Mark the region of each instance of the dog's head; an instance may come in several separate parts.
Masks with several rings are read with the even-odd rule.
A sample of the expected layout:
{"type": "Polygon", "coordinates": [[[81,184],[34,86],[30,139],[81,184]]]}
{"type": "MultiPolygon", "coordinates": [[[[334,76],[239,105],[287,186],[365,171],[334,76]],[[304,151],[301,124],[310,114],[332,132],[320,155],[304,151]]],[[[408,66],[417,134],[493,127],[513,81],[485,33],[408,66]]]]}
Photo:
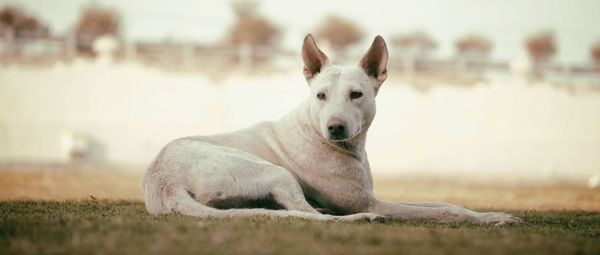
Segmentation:
{"type": "Polygon", "coordinates": [[[339,66],[330,64],[326,55],[317,47],[311,34],[309,34],[304,38],[302,53],[304,64],[304,74],[311,89],[310,104],[312,119],[326,139],[337,141],[350,140],[368,129],[375,115],[375,99],[380,87],[387,77],[387,69],[388,51],[385,41],[381,36],[377,36],[357,66],[339,66]]]}

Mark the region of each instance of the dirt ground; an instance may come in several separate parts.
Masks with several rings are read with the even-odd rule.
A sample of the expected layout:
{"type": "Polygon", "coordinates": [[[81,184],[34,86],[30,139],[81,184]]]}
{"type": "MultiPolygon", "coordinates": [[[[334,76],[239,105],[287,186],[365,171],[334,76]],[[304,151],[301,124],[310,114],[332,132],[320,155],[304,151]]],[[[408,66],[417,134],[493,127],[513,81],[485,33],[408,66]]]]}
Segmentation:
{"type": "MultiPolygon", "coordinates": [[[[571,210],[600,211],[600,190],[568,184],[552,184],[536,185],[497,183],[488,182],[484,183],[459,181],[441,178],[419,177],[404,175],[375,175],[375,194],[382,199],[397,201],[416,202],[429,201],[448,202],[471,208],[486,209],[531,210],[571,210]]],[[[65,165],[0,164],[0,201],[21,200],[39,200],[50,201],[87,200],[91,198],[113,200],[144,201],[141,189],[141,178],[144,168],[115,166],[65,165]]]]}

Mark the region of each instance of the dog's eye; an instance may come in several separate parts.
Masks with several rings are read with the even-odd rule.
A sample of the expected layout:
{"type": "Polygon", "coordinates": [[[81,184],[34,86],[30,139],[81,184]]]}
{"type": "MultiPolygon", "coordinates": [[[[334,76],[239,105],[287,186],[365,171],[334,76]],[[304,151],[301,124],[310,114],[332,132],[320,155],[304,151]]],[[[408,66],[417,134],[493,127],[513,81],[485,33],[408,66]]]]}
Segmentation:
{"type": "Polygon", "coordinates": [[[363,93],[361,92],[357,92],[355,91],[350,93],[350,98],[352,99],[356,99],[362,97],[363,93]]]}
{"type": "Polygon", "coordinates": [[[326,98],[326,94],[322,92],[317,94],[317,98],[320,100],[325,100],[326,98]]]}

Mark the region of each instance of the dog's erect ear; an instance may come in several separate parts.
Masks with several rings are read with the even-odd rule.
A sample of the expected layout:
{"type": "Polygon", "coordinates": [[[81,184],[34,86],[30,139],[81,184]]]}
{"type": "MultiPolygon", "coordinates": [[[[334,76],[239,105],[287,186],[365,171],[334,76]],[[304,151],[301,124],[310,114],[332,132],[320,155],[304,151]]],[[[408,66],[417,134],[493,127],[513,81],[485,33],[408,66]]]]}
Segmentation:
{"type": "Polygon", "coordinates": [[[302,50],[302,55],[304,63],[303,73],[307,81],[309,81],[325,67],[328,63],[328,59],[326,55],[317,47],[311,34],[308,34],[305,38],[303,43],[302,50]]]}
{"type": "Polygon", "coordinates": [[[386,80],[387,76],[387,69],[388,53],[387,46],[383,38],[379,35],[374,38],[374,40],[370,48],[362,58],[359,65],[362,67],[368,76],[374,78],[377,82],[375,89],[377,93],[382,83],[386,80]]]}

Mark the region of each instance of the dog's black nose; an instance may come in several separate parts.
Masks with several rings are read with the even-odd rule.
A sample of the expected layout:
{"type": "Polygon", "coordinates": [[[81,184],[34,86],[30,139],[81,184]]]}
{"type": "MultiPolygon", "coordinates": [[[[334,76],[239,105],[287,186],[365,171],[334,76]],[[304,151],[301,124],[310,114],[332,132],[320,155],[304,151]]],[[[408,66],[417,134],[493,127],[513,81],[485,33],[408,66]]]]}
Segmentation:
{"type": "Polygon", "coordinates": [[[347,132],[345,123],[342,120],[335,118],[328,121],[328,129],[330,136],[331,139],[335,140],[339,140],[347,138],[347,132]]]}

